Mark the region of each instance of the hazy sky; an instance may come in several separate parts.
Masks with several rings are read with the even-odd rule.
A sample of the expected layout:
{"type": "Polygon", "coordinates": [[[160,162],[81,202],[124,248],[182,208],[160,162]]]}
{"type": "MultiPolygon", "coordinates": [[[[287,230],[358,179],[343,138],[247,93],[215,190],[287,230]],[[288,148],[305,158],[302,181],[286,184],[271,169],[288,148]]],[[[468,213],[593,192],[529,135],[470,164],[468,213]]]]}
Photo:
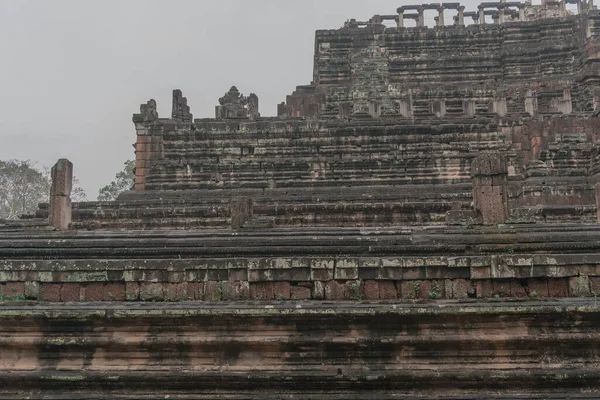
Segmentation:
{"type": "MultiPolygon", "coordinates": [[[[259,96],[261,115],[276,116],[276,105],[298,85],[311,83],[312,74],[314,30],[340,27],[349,18],[366,20],[375,14],[394,14],[397,7],[403,4],[415,4],[421,1],[402,2],[391,0],[127,0],[0,0],[0,159],[30,159],[49,167],[59,158],[69,158],[74,164],[74,169],[90,199],[95,199],[99,188],[113,179],[125,160],[134,158],[135,131],[130,117],[150,98],[157,99],[160,117],[170,116],[172,90],[179,87],[187,98],[195,118],[213,117],[217,100],[234,84],[245,94],[253,92],[259,96]]],[[[462,3],[469,9],[474,9],[475,0],[462,3]]]]}

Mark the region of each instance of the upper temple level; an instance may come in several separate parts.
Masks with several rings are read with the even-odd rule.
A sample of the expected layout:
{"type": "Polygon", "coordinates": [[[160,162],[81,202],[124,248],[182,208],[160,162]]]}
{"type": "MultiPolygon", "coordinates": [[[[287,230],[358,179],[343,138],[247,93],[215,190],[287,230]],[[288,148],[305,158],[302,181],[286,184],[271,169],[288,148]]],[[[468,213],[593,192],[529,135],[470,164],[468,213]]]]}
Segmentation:
{"type": "Polygon", "coordinates": [[[160,118],[154,99],[143,104],[133,118],[137,135],[134,190],[122,194],[116,204],[81,203],[74,206],[72,227],[79,228],[171,228],[243,226],[234,215],[252,215],[247,226],[375,226],[405,224],[439,225],[481,220],[478,209],[484,206],[473,183],[480,179],[472,165],[482,153],[494,153],[502,159],[502,187],[485,192],[500,202],[492,211],[504,207],[492,220],[513,221],[593,221],[597,215],[595,186],[600,180],[600,14],[591,3],[568,0],[535,5],[514,2],[482,3],[476,12],[467,12],[458,2],[399,7],[395,15],[377,15],[363,23],[351,20],[338,29],[316,31],[313,83],[298,87],[278,108],[278,118],[261,116],[257,94],[244,94],[234,85],[215,101],[214,118],[195,118],[181,90],[174,90],[171,116],[160,118]],[[436,27],[426,26],[432,14],[437,16],[436,27]],[[413,27],[407,21],[417,18],[413,27]],[[239,197],[253,199],[251,204],[239,197]]]}
{"type": "Polygon", "coordinates": [[[476,11],[468,12],[458,3],[439,3],[400,7],[394,15],[376,15],[364,22],[351,19],[337,30],[320,30],[316,32],[313,82],[309,85],[299,86],[278,108],[279,117],[309,117],[350,119],[367,117],[384,118],[416,118],[449,114],[471,116],[492,112],[497,115],[551,113],[594,112],[598,107],[598,58],[599,14],[591,2],[565,0],[534,5],[517,2],[482,2],[476,11]],[[435,22],[433,27],[425,26],[432,16],[435,22]]]}

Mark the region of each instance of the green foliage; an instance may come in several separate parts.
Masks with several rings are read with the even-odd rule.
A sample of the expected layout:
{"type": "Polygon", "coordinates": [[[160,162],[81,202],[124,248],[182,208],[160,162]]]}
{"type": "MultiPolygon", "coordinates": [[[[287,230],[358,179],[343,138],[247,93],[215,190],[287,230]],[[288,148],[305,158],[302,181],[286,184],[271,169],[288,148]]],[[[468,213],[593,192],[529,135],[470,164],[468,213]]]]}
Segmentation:
{"type": "Polygon", "coordinates": [[[361,292],[360,291],[362,282],[360,281],[362,280],[356,280],[356,281],[350,284],[350,288],[352,291],[350,298],[350,300],[352,300],[357,301],[362,300],[361,292]]]}
{"type": "Polygon", "coordinates": [[[435,282],[433,282],[432,290],[428,293],[429,300],[430,299],[440,299],[441,297],[440,289],[437,283],[435,282]]]}
{"type": "Polygon", "coordinates": [[[414,294],[414,295],[417,300],[420,296],[421,283],[419,281],[415,281],[413,282],[414,294]]]}
{"type": "Polygon", "coordinates": [[[129,160],[124,163],[125,166],[123,170],[117,173],[114,180],[99,190],[98,201],[111,201],[116,200],[119,194],[132,188],[135,181],[135,161],[129,160]]]}

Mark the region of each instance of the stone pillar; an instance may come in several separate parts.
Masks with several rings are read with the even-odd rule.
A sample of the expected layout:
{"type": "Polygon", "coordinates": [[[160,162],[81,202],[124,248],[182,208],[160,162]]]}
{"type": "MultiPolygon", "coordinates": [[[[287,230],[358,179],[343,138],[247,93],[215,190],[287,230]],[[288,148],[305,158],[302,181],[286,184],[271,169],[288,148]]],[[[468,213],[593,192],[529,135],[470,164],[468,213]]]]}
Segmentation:
{"type": "Polygon", "coordinates": [[[597,220],[599,224],[600,222],[600,182],[595,184],[595,195],[597,210],[597,220]]]}
{"type": "Polygon", "coordinates": [[[443,117],[446,113],[446,107],[445,100],[434,100],[430,105],[430,110],[432,114],[436,115],[436,117],[443,117]]]}
{"type": "Polygon", "coordinates": [[[417,26],[419,27],[423,27],[425,26],[424,17],[424,9],[423,7],[419,7],[417,11],[419,16],[417,22],[417,26]]]}
{"type": "Polygon", "coordinates": [[[499,11],[498,23],[503,24],[505,21],[505,11],[504,7],[501,7],[500,6],[499,11]]]}
{"type": "Polygon", "coordinates": [[[50,202],[49,217],[49,222],[55,229],[64,231],[69,229],[72,217],[71,199],[70,196],[72,188],[73,170],[73,165],[68,159],[59,159],[57,163],[52,167],[51,172],[50,202]]]}
{"type": "Polygon", "coordinates": [[[403,11],[399,11],[398,13],[397,26],[399,28],[403,28],[404,26],[404,13],[403,11]]]}
{"type": "Polygon", "coordinates": [[[442,27],[445,26],[444,11],[444,7],[440,7],[437,11],[438,11],[438,16],[437,25],[438,27],[442,27]]]}
{"type": "Polygon", "coordinates": [[[525,11],[524,7],[519,6],[519,21],[525,21],[525,11]]]}
{"type": "Polygon", "coordinates": [[[234,229],[239,229],[243,227],[243,225],[253,217],[253,199],[246,197],[237,197],[231,199],[230,205],[231,227],[234,229]]]}
{"type": "Polygon", "coordinates": [[[463,101],[463,113],[467,116],[471,117],[475,116],[476,112],[476,106],[474,101],[469,100],[467,101],[463,101]]]}
{"type": "Polygon", "coordinates": [[[498,116],[503,117],[507,114],[507,103],[506,99],[500,98],[502,99],[494,99],[491,104],[491,111],[497,114],[498,116]]]}
{"type": "Polygon", "coordinates": [[[464,14],[465,6],[462,6],[458,7],[458,26],[464,26],[464,14]]]}
{"type": "Polygon", "coordinates": [[[473,194],[473,198],[475,213],[484,225],[492,225],[506,222],[509,216],[508,191],[508,171],[506,158],[498,152],[483,153],[474,159],[471,165],[471,170],[473,194]]]}
{"type": "Polygon", "coordinates": [[[479,22],[481,25],[485,24],[485,10],[482,8],[480,8],[479,11],[479,22]]]}
{"type": "MultiPolygon", "coordinates": [[[[144,190],[146,178],[148,174],[153,161],[162,157],[162,127],[154,124],[158,119],[158,114],[156,110],[156,101],[152,99],[140,106],[140,113],[133,115],[132,121],[134,122],[137,136],[135,146],[136,165],[135,170],[135,181],[134,190],[144,190]]],[[[175,123],[172,122],[166,125],[168,130],[175,130],[175,123]]]]}
{"type": "Polygon", "coordinates": [[[582,14],[582,0],[578,0],[577,3],[577,11],[578,15],[582,14]]]}

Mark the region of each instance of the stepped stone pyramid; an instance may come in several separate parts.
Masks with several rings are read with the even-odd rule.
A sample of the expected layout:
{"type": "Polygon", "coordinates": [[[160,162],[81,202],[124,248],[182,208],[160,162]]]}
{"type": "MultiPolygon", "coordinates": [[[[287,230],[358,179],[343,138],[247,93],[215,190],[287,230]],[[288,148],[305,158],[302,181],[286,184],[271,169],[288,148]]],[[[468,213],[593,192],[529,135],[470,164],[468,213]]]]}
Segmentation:
{"type": "Polygon", "coordinates": [[[246,96],[234,85],[215,101],[215,117],[195,119],[181,89],[174,90],[171,117],[160,117],[155,100],[144,102],[133,116],[135,131],[135,186],[112,202],[70,202],[73,164],[61,159],[53,169],[50,203],[41,205],[35,216],[19,221],[0,221],[0,382],[0,398],[289,399],[497,399],[600,398],[600,225],[597,218],[600,195],[600,13],[589,0],[550,1],[538,5],[516,2],[483,3],[473,12],[454,2],[399,7],[395,13],[348,21],[338,29],[316,31],[313,83],[298,86],[277,108],[277,117],[262,116],[259,107],[260,87],[246,96]],[[436,26],[424,25],[432,13],[436,26]]]}

